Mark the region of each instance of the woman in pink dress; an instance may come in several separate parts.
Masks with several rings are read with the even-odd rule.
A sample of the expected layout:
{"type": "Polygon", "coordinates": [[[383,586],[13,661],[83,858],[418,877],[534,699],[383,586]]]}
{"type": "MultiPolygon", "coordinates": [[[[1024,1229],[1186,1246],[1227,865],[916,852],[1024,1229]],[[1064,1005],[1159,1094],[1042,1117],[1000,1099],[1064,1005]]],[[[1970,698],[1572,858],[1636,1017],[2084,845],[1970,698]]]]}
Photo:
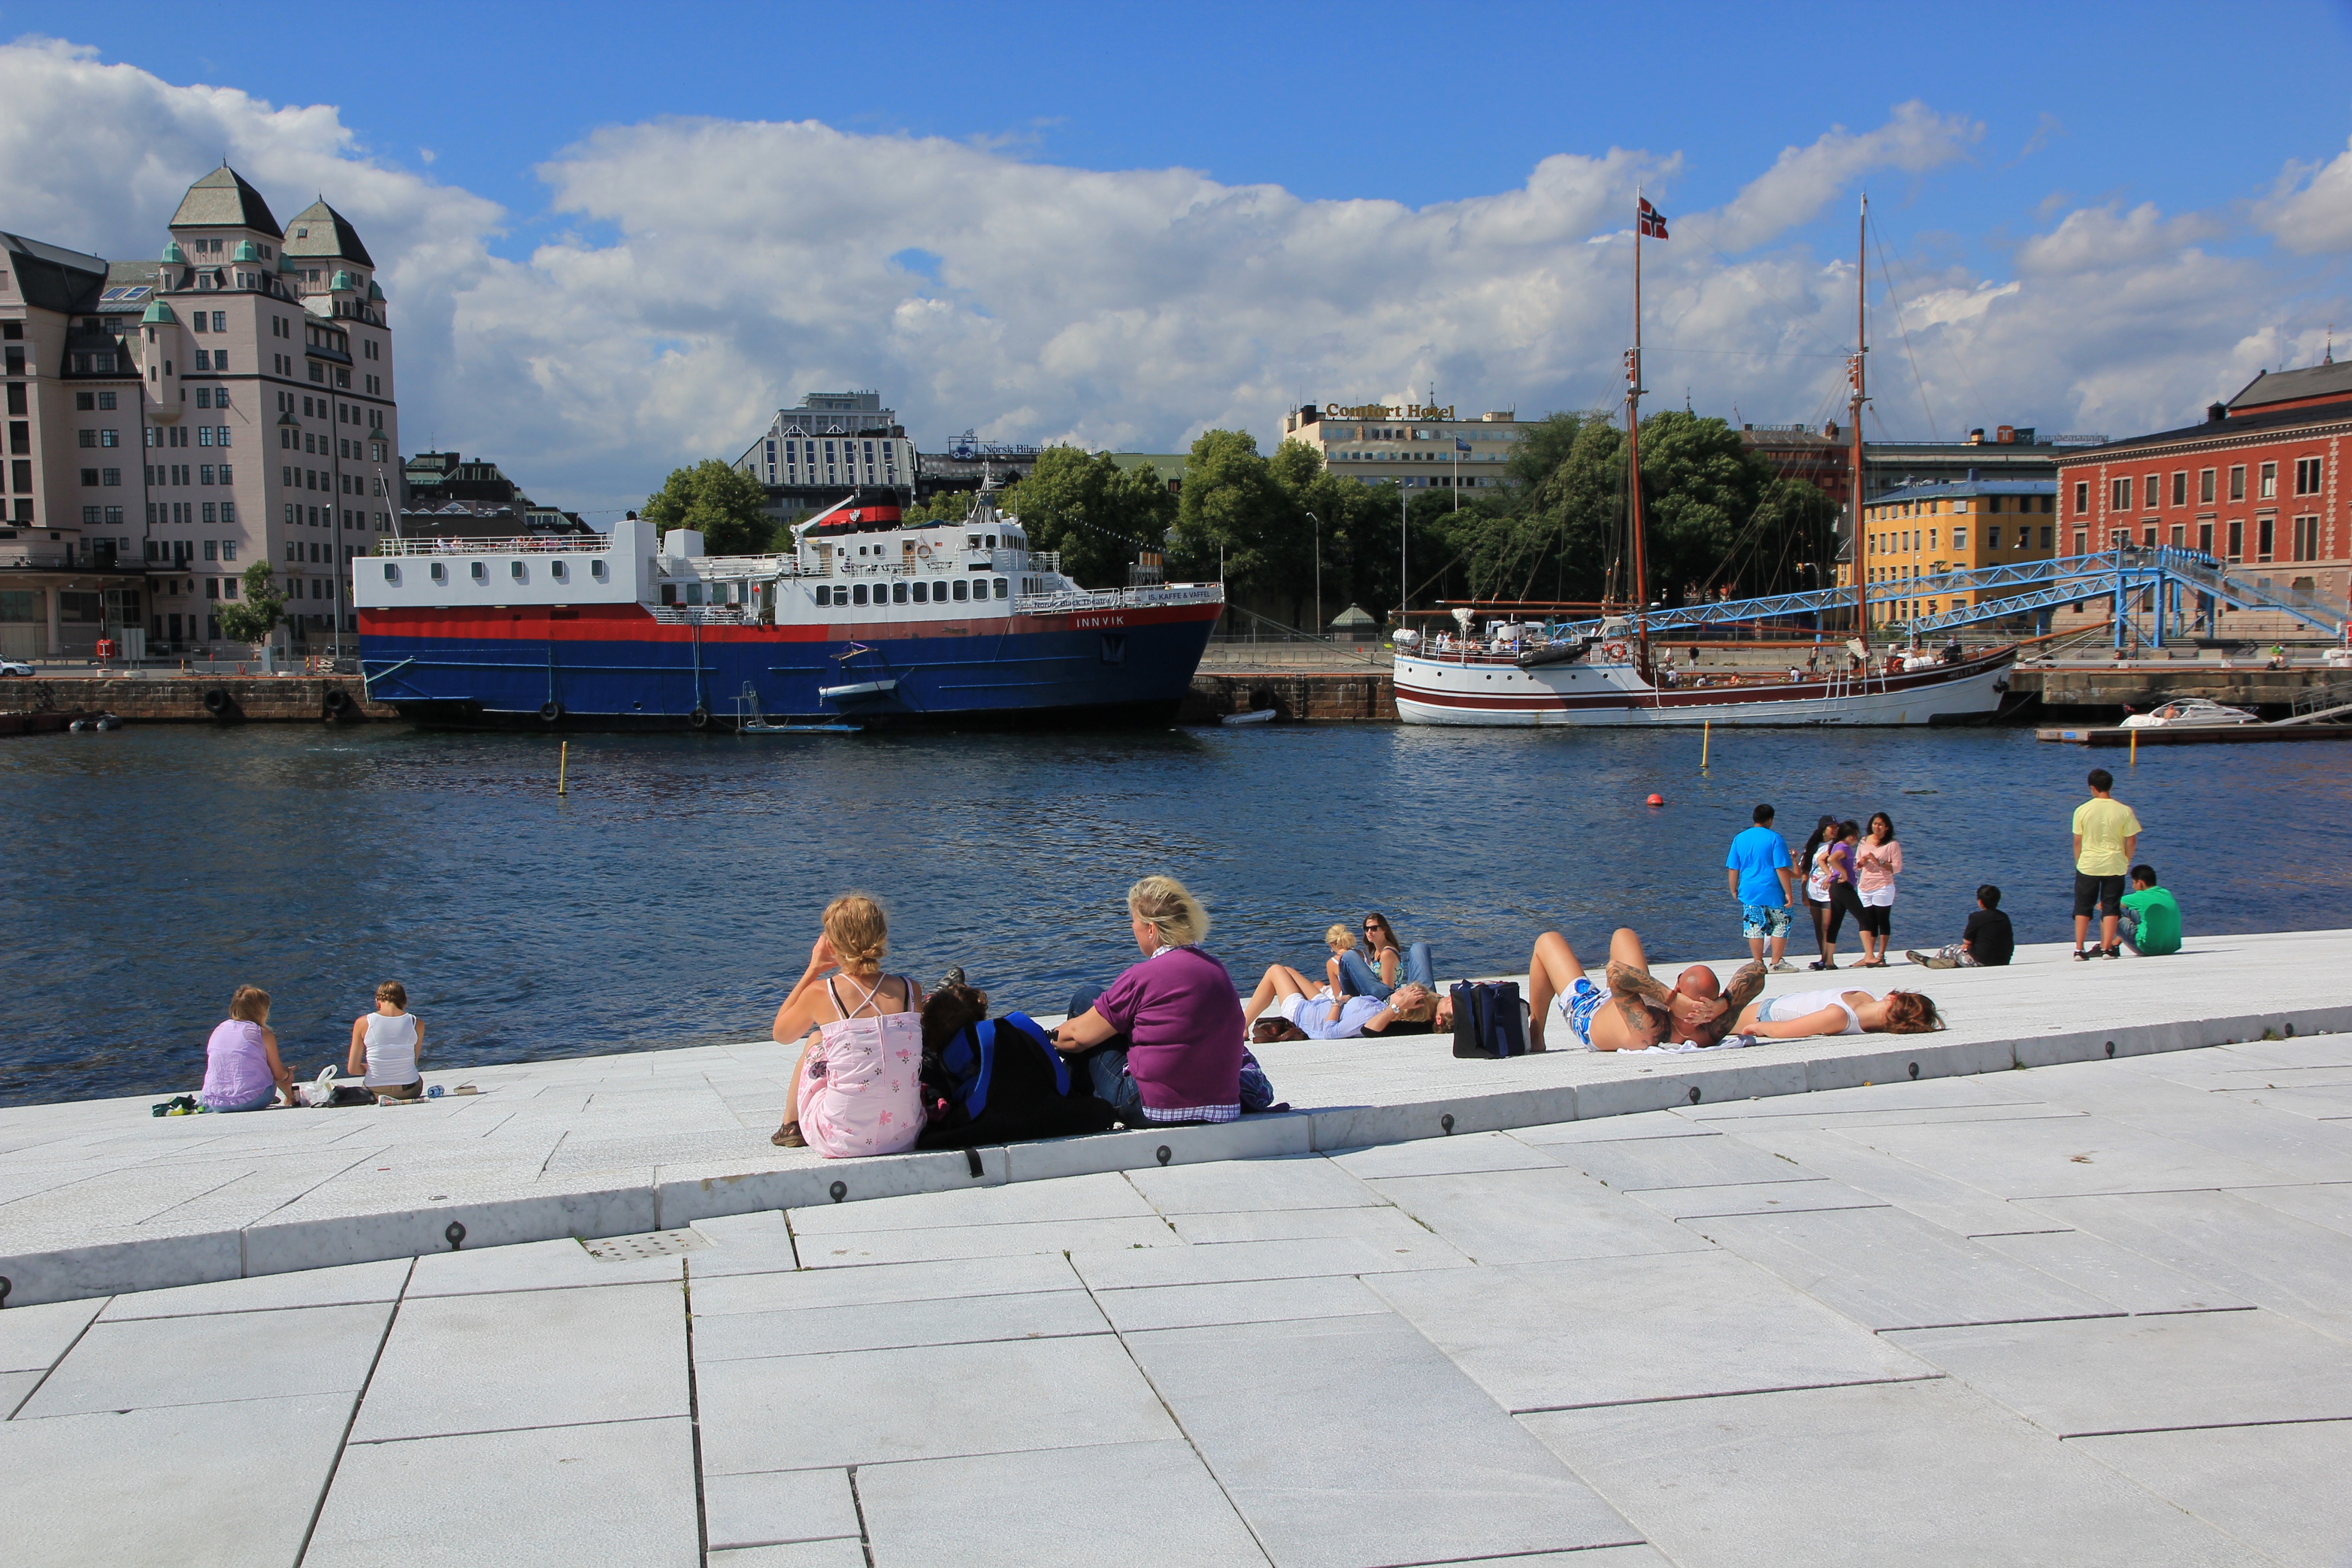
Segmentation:
{"type": "Polygon", "coordinates": [[[206,1110],[216,1112],[240,1112],[271,1108],[282,1092],[288,1104],[293,1104],[291,1075],[281,1061],[276,1035],[267,1026],[271,998],[257,987],[243,984],[233,994],[228,1018],[216,1026],[207,1041],[205,1078],[197,1100],[206,1110]]]}

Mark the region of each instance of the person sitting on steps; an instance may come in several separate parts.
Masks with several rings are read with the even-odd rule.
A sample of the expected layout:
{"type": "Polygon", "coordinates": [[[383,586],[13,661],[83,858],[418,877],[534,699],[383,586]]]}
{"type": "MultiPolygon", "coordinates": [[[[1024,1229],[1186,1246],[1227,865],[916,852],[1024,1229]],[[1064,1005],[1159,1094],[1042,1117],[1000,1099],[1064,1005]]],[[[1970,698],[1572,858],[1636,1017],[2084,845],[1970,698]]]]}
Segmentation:
{"type": "Polygon", "coordinates": [[[1423,942],[1403,944],[1384,915],[1376,911],[1367,915],[1363,921],[1364,953],[1343,950],[1337,959],[1347,982],[1346,992],[1383,999],[1400,984],[1410,983],[1434,989],[1434,978],[1429,944],[1423,942]]]}
{"type": "Polygon", "coordinates": [[[1639,936],[1627,927],[1612,933],[1604,985],[1595,984],[1561,933],[1548,931],[1537,940],[1529,966],[1528,1050],[1543,1051],[1548,1011],[1556,1005],[1577,1045],[1594,1050],[1642,1050],[1664,1042],[1687,1042],[1705,1047],[1722,1043],[1733,1017],[1763,989],[1768,970],[1760,957],[1740,967],[1727,988],[1709,967],[1696,964],[1683,971],[1671,989],[1654,978],[1639,936]]]}
{"type": "Polygon", "coordinates": [[[1915,951],[1906,953],[1910,963],[1932,969],[2008,966],[2014,950],[2013,931],[2009,917],[1999,909],[2002,892],[1996,885],[1985,884],[1977,889],[1977,909],[1969,915],[1960,942],[1947,945],[1932,955],[1915,951]]]}
{"type": "Polygon", "coordinates": [[[2132,889],[2120,900],[2123,912],[2117,920],[2121,944],[2137,956],[2156,956],[2178,953],[2181,945],[2181,913],[2174,895],[2160,886],[2153,868],[2144,863],[2134,866],[2129,874],[2132,889]]]}
{"type": "Polygon", "coordinates": [[[822,914],[820,937],[813,944],[805,972],[779,1009],[772,1028],[772,1038],[781,1045],[803,1040],[803,1047],[791,1078],[791,1102],[772,1142],[782,1147],[806,1147],[800,1124],[809,1053],[822,1026],[868,1012],[880,1016],[921,1010],[924,994],[909,975],[884,975],[879,964],[887,949],[887,920],[879,906],[865,895],[851,893],[833,899],[822,914]],[[840,986],[849,989],[845,1001],[840,986]]]}

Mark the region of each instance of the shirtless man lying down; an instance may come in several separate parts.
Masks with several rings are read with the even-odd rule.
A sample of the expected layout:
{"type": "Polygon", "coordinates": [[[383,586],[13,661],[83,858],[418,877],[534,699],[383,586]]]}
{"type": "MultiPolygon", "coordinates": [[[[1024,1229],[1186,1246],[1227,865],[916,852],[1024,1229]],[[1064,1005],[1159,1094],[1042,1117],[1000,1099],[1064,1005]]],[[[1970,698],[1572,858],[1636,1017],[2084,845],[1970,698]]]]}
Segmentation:
{"type": "Polygon", "coordinates": [[[1597,1050],[1643,1050],[1664,1042],[1690,1042],[1706,1047],[1720,1043],[1748,1004],[1759,994],[1767,978],[1764,963],[1753,961],[1738,969],[1727,988],[1709,967],[1696,964],[1683,971],[1671,989],[1652,977],[1638,934],[1622,927],[1612,934],[1604,984],[1595,984],[1561,933],[1549,931],[1538,939],[1529,964],[1529,1049],[1543,1050],[1543,1031],[1553,1005],[1578,1046],[1597,1050]]]}

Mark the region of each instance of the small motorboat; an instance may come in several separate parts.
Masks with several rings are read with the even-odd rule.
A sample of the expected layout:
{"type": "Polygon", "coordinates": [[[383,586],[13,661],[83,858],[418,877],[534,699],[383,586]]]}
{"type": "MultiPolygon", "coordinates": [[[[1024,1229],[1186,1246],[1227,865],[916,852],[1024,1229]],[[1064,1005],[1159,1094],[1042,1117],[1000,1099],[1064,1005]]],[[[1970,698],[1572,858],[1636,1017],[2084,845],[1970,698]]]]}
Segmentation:
{"type": "Polygon", "coordinates": [[[1220,723],[1226,726],[1262,724],[1275,721],[1279,711],[1272,707],[1222,715],[1220,723]]]}
{"type": "Polygon", "coordinates": [[[2183,698],[2167,701],[2147,713],[2127,715],[2120,726],[2126,729],[2191,728],[2240,725],[2259,722],[2256,713],[2200,698],[2183,698]]]}

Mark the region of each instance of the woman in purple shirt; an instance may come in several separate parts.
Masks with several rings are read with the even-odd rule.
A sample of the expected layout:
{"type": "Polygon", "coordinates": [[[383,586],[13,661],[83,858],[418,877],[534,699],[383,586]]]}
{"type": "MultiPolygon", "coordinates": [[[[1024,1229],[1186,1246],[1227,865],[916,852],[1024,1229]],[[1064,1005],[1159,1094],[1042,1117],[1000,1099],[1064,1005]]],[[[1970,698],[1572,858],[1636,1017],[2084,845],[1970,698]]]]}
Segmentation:
{"type": "Polygon", "coordinates": [[[205,1077],[197,1099],[207,1110],[217,1112],[248,1111],[270,1108],[281,1091],[292,1105],[292,1077],[280,1059],[276,1034],[266,1026],[271,1003],[267,992],[244,984],[233,994],[228,1018],[215,1027],[207,1042],[205,1077]]]}
{"type": "Polygon", "coordinates": [[[1206,935],[1210,919],[1198,900],[1175,879],[1154,875],[1137,882],[1128,893],[1131,936],[1143,957],[1105,990],[1072,998],[1072,1016],[1055,1031],[1055,1045],[1066,1054],[1082,1054],[1096,1094],[1129,1124],[1233,1121],[1241,1112],[1244,1026],[1237,989],[1222,963],[1195,945],[1206,935]]]}

